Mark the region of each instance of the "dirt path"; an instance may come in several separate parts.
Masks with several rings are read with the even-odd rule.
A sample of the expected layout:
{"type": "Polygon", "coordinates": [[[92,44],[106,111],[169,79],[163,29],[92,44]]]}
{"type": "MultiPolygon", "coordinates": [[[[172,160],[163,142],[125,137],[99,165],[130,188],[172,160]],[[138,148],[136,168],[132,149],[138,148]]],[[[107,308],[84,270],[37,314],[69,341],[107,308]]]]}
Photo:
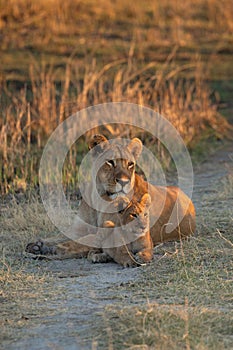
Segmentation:
{"type": "MultiPolygon", "coordinates": [[[[146,305],[147,301],[144,290],[139,288],[137,292],[122,287],[137,283],[138,287],[143,284],[148,267],[143,267],[131,269],[123,269],[115,264],[91,264],[87,260],[53,261],[33,261],[29,260],[23,268],[23,273],[35,276],[35,280],[25,282],[26,292],[22,298],[20,291],[25,289],[22,285],[16,292],[14,300],[10,302],[2,298],[1,303],[2,318],[5,322],[2,328],[3,338],[0,348],[11,350],[20,349],[29,350],[65,349],[76,350],[113,348],[111,344],[111,331],[105,317],[105,308],[112,305],[120,309],[126,306],[146,305]],[[101,346],[102,339],[107,339],[108,347],[101,346]],[[31,289],[27,286],[31,283],[31,289]]],[[[216,183],[225,178],[232,169],[233,159],[233,143],[229,143],[216,153],[203,162],[195,172],[195,184],[193,197],[197,210],[198,218],[202,211],[202,197],[212,195],[216,190],[216,183]]],[[[154,296],[155,300],[158,292],[156,291],[154,296]]]]}
{"type": "Polygon", "coordinates": [[[229,142],[220,149],[212,155],[196,168],[194,174],[194,189],[192,197],[196,207],[197,211],[197,215],[201,211],[202,203],[201,199],[203,195],[210,193],[216,192],[216,184],[233,171],[233,142],[229,142]]]}

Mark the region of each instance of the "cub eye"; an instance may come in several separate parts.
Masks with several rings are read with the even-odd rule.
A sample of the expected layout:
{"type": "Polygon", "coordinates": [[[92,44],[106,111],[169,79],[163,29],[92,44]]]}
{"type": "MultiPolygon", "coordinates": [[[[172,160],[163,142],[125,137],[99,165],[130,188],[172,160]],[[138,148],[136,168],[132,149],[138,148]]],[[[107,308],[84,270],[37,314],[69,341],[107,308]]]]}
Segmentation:
{"type": "Polygon", "coordinates": [[[104,163],[111,167],[115,167],[115,163],[114,160],[109,160],[104,163]]]}
{"type": "Polygon", "coordinates": [[[135,163],[133,162],[129,162],[128,165],[128,169],[132,169],[135,165],[135,163]]]}
{"type": "Polygon", "coordinates": [[[131,214],[129,215],[133,218],[137,218],[137,214],[131,214]]]}
{"type": "Polygon", "coordinates": [[[144,217],[148,217],[148,213],[144,213],[144,217]]]}

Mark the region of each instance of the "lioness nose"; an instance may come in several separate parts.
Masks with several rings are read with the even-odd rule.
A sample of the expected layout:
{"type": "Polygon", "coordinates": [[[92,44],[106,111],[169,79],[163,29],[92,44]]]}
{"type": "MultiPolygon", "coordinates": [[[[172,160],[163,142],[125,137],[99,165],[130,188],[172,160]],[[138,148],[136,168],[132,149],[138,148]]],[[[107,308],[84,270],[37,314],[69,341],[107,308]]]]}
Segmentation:
{"type": "Polygon", "coordinates": [[[124,177],[125,178],[120,178],[116,179],[117,183],[121,184],[122,186],[123,187],[129,183],[130,182],[129,179],[124,177]]]}

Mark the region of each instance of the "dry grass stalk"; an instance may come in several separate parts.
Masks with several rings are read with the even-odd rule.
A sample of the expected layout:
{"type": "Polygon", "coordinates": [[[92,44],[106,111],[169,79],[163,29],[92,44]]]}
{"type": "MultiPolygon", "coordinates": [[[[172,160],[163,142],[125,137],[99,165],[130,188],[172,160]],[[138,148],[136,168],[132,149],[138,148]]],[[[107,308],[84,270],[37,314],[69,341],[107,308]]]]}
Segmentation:
{"type": "MultiPolygon", "coordinates": [[[[2,116],[1,121],[1,143],[0,150],[3,156],[2,192],[9,191],[10,187],[6,187],[6,183],[10,185],[17,177],[29,183],[33,183],[37,181],[38,162],[45,143],[49,136],[58,124],[74,112],[89,106],[106,102],[124,101],[148,106],[164,115],[177,129],[183,138],[187,146],[192,146],[206,129],[212,128],[219,137],[225,133],[228,127],[227,123],[218,113],[216,107],[210,100],[210,92],[203,82],[200,63],[192,64],[195,79],[191,81],[179,77],[180,70],[187,70],[187,66],[173,69],[172,60],[175,54],[175,49],[158,72],[153,61],[140,70],[131,64],[132,57],[128,63],[119,61],[108,64],[98,71],[94,61],[91,66],[86,66],[85,73],[82,81],[80,72],[70,59],[66,67],[65,79],[60,88],[56,83],[56,69],[43,63],[30,66],[31,86],[32,97],[28,98],[30,87],[13,94],[4,84],[2,91],[8,98],[8,102],[1,109],[2,116]]],[[[126,135],[124,126],[107,126],[105,129],[108,134],[113,136],[133,136],[137,131],[128,129],[126,135]]],[[[75,168],[77,152],[73,150],[69,156],[69,160],[75,168]]],[[[164,150],[158,145],[158,151],[161,157],[166,161],[164,150]]],[[[73,175],[66,173],[69,179],[73,175]]]]}

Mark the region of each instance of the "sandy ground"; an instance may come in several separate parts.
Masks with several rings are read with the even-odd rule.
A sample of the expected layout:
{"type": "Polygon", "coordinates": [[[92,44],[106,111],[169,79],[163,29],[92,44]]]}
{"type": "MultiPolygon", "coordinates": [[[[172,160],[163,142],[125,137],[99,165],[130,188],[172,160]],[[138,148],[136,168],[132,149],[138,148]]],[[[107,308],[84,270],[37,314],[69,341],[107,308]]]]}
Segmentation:
{"type": "MultiPolygon", "coordinates": [[[[0,296],[2,320],[5,320],[4,325],[1,329],[2,334],[0,348],[11,350],[20,349],[27,350],[68,349],[72,350],[99,349],[106,349],[101,346],[101,338],[111,339],[111,331],[106,323],[104,310],[109,304],[120,308],[126,305],[141,305],[147,302],[144,294],[140,290],[136,293],[125,289],[121,290],[121,286],[136,282],[140,284],[147,272],[147,267],[142,267],[130,269],[123,269],[115,263],[101,264],[92,264],[84,259],[80,260],[52,261],[37,261],[33,260],[27,261],[22,270],[26,273],[40,276],[38,281],[32,281],[32,289],[27,288],[27,293],[22,297],[19,290],[15,292],[15,300],[10,302],[0,296]]],[[[202,197],[210,195],[215,191],[216,183],[225,177],[232,170],[233,148],[233,143],[229,143],[220,150],[210,157],[195,170],[195,183],[193,199],[197,209],[197,218],[202,213],[202,197]]],[[[156,266],[156,261],[151,264],[156,266]]],[[[154,298],[158,291],[155,290],[154,298]]]]}

